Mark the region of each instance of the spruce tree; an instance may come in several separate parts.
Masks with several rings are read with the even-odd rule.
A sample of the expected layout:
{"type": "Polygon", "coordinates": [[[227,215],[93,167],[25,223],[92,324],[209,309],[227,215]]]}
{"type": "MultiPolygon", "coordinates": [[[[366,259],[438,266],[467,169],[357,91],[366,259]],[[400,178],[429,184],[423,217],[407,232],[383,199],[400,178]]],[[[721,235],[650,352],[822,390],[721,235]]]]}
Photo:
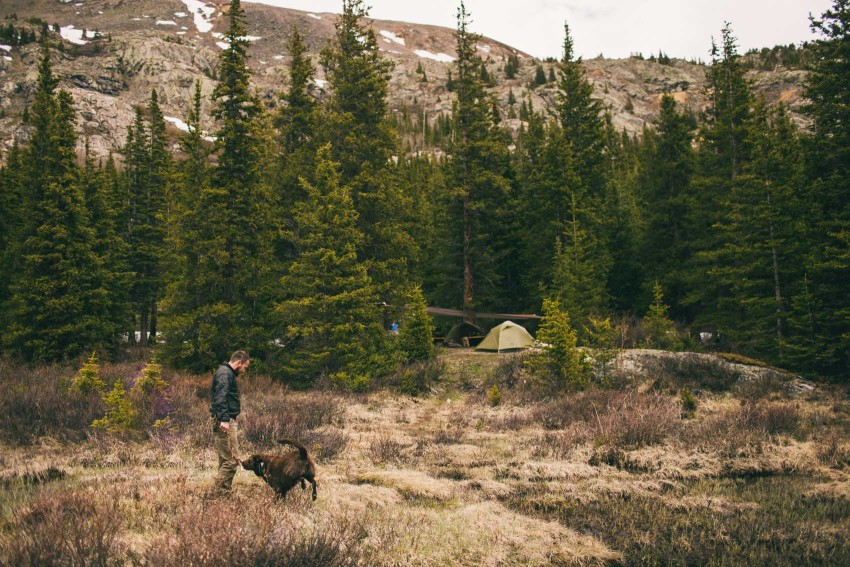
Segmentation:
{"type": "Polygon", "coordinates": [[[811,29],[819,37],[809,44],[812,64],[805,84],[805,94],[809,102],[804,110],[813,122],[811,135],[804,138],[806,175],[809,187],[808,205],[812,214],[809,221],[806,293],[795,305],[792,322],[802,335],[794,340],[794,354],[800,369],[846,380],[850,379],[850,305],[846,282],[850,280],[850,186],[847,173],[850,168],[850,106],[848,99],[850,82],[850,0],[833,0],[833,5],[818,18],[811,17],[811,29]]]}
{"type": "Polygon", "coordinates": [[[433,336],[434,329],[431,320],[426,310],[426,304],[424,296],[420,287],[416,286],[410,293],[406,311],[403,318],[398,337],[398,348],[409,363],[430,358],[434,355],[433,336]]]}
{"type": "Polygon", "coordinates": [[[108,290],[103,287],[109,280],[101,258],[94,251],[95,237],[75,162],[75,142],[73,99],[66,91],[56,92],[57,80],[52,72],[49,50],[44,48],[38,68],[37,88],[32,109],[33,132],[29,146],[24,151],[26,196],[23,205],[27,219],[16,239],[14,254],[18,259],[15,272],[11,277],[9,296],[4,306],[4,327],[3,342],[5,347],[27,360],[52,361],[75,356],[98,347],[111,347],[116,343],[115,325],[108,308],[108,290]]]}
{"type": "Polygon", "coordinates": [[[452,303],[468,311],[487,305],[495,306],[502,291],[500,284],[500,246],[505,237],[499,234],[506,196],[509,190],[509,157],[506,140],[494,122],[491,99],[486,92],[479,73],[481,63],[475,49],[480,36],[469,31],[469,16],[462,1],[457,14],[456,100],[453,111],[453,138],[448,150],[452,157],[447,164],[447,177],[452,197],[450,202],[447,231],[455,231],[448,239],[451,257],[446,263],[446,281],[456,285],[452,303]]]}
{"type": "Polygon", "coordinates": [[[379,287],[382,298],[389,303],[398,304],[403,294],[400,284],[408,278],[408,259],[417,256],[417,245],[412,236],[417,220],[411,217],[411,204],[389,165],[392,155],[398,155],[397,136],[386,119],[388,81],[392,63],[381,56],[374,31],[364,21],[368,16],[368,9],[361,0],[343,0],[343,10],[335,25],[336,33],[332,42],[322,50],[320,60],[332,90],[322,121],[320,140],[331,145],[333,160],[340,164],[341,183],[350,186],[358,216],[359,227],[365,238],[358,254],[360,259],[367,262],[370,276],[379,287]]]}
{"type": "Polygon", "coordinates": [[[368,274],[365,265],[357,259],[357,249],[365,239],[358,227],[358,216],[348,187],[342,184],[337,164],[332,161],[330,146],[323,146],[317,153],[316,184],[301,182],[307,198],[296,206],[295,216],[300,254],[280,281],[280,289],[286,299],[277,305],[276,313],[285,327],[272,368],[287,382],[306,385],[325,375],[343,388],[360,389],[368,385],[371,379],[388,369],[386,334],[379,320],[377,289],[368,274]]]}
{"type": "Polygon", "coordinates": [[[644,147],[646,151],[641,168],[641,188],[643,207],[646,212],[646,228],[642,254],[646,269],[647,283],[658,280],[664,288],[676,314],[681,314],[681,303],[686,293],[686,275],[681,272],[690,268],[688,262],[693,248],[690,244],[690,214],[694,207],[694,201],[698,196],[693,194],[690,185],[695,166],[695,155],[692,146],[693,133],[696,127],[695,119],[678,111],[673,97],[665,94],[662,98],[660,113],[655,125],[655,132],[645,132],[644,137],[644,147]]]}
{"type": "Polygon", "coordinates": [[[698,155],[696,172],[692,179],[692,193],[695,198],[690,202],[688,223],[690,232],[687,253],[691,260],[680,273],[690,291],[682,301],[698,326],[717,330],[725,325],[723,309],[719,305],[733,295],[731,289],[721,279],[705,276],[713,265],[712,255],[724,246],[724,236],[717,226],[724,221],[733,185],[749,159],[748,123],[751,117],[752,99],[751,85],[747,79],[730,25],[726,24],[722,31],[722,46],[711,45],[713,60],[708,72],[710,102],[700,134],[701,143],[698,155]]]}
{"type": "Polygon", "coordinates": [[[556,117],[562,127],[566,141],[572,145],[576,161],[577,173],[588,196],[595,199],[603,195],[606,182],[608,152],[607,147],[609,139],[607,131],[603,105],[598,99],[593,98],[592,86],[585,77],[581,64],[581,59],[575,59],[569,26],[565,23],[565,34],[562,58],[558,66],[558,80],[556,98],[556,117]]]}
{"type": "Polygon", "coordinates": [[[304,39],[294,25],[287,40],[286,47],[291,57],[289,68],[289,89],[281,98],[281,106],[275,121],[280,133],[280,169],[277,187],[283,208],[290,208],[301,198],[298,177],[303,176],[309,179],[316,152],[317,104],[310,92],[310,83],[315,71],[308,55],[304,39]]]}
{"type": "Polygon", "coordinates": [[[712,265],[708,275],[722,283],[731,292],[717,304],[727,322],[724,326],[726,338],[747,351],[777,364],[783,363],[783,350],[787,335],[786,324],[789,290],[795,288],[803,278],[802,235],[806,233],[805,220],[806,214],[801,200],[801,149],[796,128],[782,107],[768,108],[763,98],[758,98],[749,122],[747,139],[751,146],[751,159],[742,165],[740,174],[734,180],[724,214],[716,226],[722,246],[706,253],[712,265]]]}
{"type": "Polygon", "coordinates": [[[269,219],[275,208],[275,202],[264,173],[272,170],[267,149],[271,144],[265,132],[261,106],[257,97],[250,92],[249,71],[247,67],[245,15],[238,0],[233,0],[228,11],[229,25],[225,38],[229,45],[220,56],[220,81],[214,89],[212,114],[222,124],[217,133],[218,165],[212,172],[209,184],[198,188],[193,211],[186,218],[187,227],[186,240],[179,246],[187,254],[194,254],[188,249],[197,243],[197,264],[170,285],[168,301],[162,310],[167,356],[174,364],[199,369],[208,367],[240,348],[247,348],[259,364],[263,361],[268,343],[271,323],[271,285],[277,275],[273,249],[275,224],[269,219]]]}

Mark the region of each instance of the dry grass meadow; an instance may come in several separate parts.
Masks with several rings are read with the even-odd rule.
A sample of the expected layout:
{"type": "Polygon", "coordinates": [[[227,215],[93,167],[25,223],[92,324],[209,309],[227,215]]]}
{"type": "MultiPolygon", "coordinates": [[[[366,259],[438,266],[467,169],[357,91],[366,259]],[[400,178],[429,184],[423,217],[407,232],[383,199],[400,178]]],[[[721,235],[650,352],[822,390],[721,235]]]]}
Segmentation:
{"type": "MultiPolygon", "coordinates": [[[[282,502],[253,473],[239,471],[230,498],[209,495],[216,460],[206,422],[209,378],[163,373],[169,384],[170,427],[133,435],[97,433],[86,426],[104,408],[60,390],[76,370],[52,367],[27,371],[7,365],[0,367],[4,397],[0,409],[10,428],[0,446],[0,565],[290,565],[850,565],[850,403],[846,391],[823,386],[798,394],[780,373],[744,380],[727,366],[684,358],[614,372],[609,388],[556,396],[548,395],[526,377],[520,356],[456,350],[440,355],[440,378],[426,395],[414,398],[385,390],[355,396],[323,392],[291,392],[258,375],[242,380],[241,454],[284,451],[274,440],[282,435],[298,438],[314,453],[319,469],[319,500],[297,488],[282,502]],[[489,395],[495,384],[500,401],[489,395]]],[[[106,382],[138,371],[138,364],[102,366],[106,382]]]]}

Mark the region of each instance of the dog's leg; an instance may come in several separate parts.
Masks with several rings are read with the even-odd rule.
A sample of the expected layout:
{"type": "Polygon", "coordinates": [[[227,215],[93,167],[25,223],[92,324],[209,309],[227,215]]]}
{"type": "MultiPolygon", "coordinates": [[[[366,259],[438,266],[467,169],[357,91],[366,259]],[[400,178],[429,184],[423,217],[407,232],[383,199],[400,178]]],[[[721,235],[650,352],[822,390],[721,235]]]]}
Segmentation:
{"type": "Polygon", "coordinates": [[[317,483],[313,477],[307,479],[312,485],[312,499],[314,502],[317,498],[317,483]]]}
{"type": "Polygon", "coordinates": [[[306,485],[305,480],[303,477],[300,479],[300,483],[302,490],[306,490],[306,485]]]}

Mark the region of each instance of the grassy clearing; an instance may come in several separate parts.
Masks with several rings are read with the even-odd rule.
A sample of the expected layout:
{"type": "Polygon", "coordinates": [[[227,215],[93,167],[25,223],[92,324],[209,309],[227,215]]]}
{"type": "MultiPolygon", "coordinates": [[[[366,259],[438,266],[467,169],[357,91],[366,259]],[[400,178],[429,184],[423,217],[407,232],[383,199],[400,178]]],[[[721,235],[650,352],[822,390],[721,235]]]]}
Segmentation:
{"type": "MultiPolygon", "coordinates": [[[[29,377],[43,388],[38,394],[21,389],[23,381],[2,377],[4,390],[15,393],[5,406],[38,396],[39,409],[20,412],[19,437],[7,440],[0,454],[0,560],[2,565],[595,565],[712,564],[850,565],[846,542],[850,533],[850,403],[845,392],[822,390],[800,398],[774,382],[745,390],[725,376],[710,379],[711,388],[702,388],[677,365],[665,362],[662,376],[625,379],[620,390],[593,390],[559,397],[526,381],[518,356],[452,351],[444,356],[445,372],[430,395],[411,397],[384,391],[360,396],[291,392],[259,376],[243,381],[242,453],[285,451],[274,442],[279,435],[300,438],[315,455],[319,469],[319,499],[314,503],[298,489],[279,502],[256,476],[242,471],[236,478],[233,497],[210,498],[215,457],[206,421],[208,378],[163,373],[171,386],[171,428],[127,436],[91,432],[82,419],[72,420],[72,403],[47,386],[73,373],[59,368],[41,369],[29,377]],[[685,386],[696,392],[694,411],[683,412],[680,393],[685,386]],[[504,394],[501,405],[491,406],[485,391],[495,383],[504,394]],[[52,404],[61,410],[62,420],[38,422],[52,404]]],[[[112,381],[137,368],[125,365],[105,369],[112,381]]]]}

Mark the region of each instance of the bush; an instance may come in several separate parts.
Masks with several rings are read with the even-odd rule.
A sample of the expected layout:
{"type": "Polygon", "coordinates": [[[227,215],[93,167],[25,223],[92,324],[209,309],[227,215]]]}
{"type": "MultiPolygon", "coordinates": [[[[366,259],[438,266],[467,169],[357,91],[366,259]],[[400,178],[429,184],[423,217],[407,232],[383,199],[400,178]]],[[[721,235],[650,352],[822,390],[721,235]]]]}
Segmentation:
{"type": "Polygon", "coordinates": [[[338,396],[328,393],[290,393],[282,386],[263,376],[243,383],[243,412],[239,419],[240,435],[246,441],[258,447],[278,447],[278,439],[289,438],[299,441],[312,452],[323,458],[330,458],[340,452],[347,444],[347,437],[341,432],[327,427],[331,425],[341,424],[344,413],[343,399],[338,396]]]}
{"type": "Polygon", "coordinates": [[[683,388],[688,388],[695,391],[704,389],[716,392],[726,392],[741,380],[742,374],[739,370],[720,360],[710,356],[693,353],[682,353],[684,354],[654,357],[645,365],[645,369],[654,380],[656,388],[678,391],[683,388]]]}
{"type": "Polygon", "coordinates": [[[117,539],[121,521],[118,499],[100,494],[99,492],[79,492],[46,494],[38,499],[31,505],[15,513],[16,537],[5,539],[0,550],[0,565],[49,565],[104,566],[118,563],[122,548],[117,539]]]}
{"type": "Polygon", "coordinates": [[[103,414],[104,404],[99,394],[85,394],[71,386],[73,371],[67,367],[52,365],[25,369],[7,360],[0,360],[0,389],[4,393],[0,398],[0,412],[4,417],[4,435],[7,443],[26,445],[43,436],[50,435],[64,441],[78,441],[83,439],[93,419],[103,414]]]}
{"type": "Polygon", "coordinates": [[[439,380],[445,371],[445,364],[442,360],[432,357],[402,366],[384,380],[384,386],[396,389],[405,395],[416,396],[429,392],[433,384],[439,380]]]}
{"type": "Polygon", "coordinates": [[[823,464],[832,468],[839,469],[846,466],[850,466],[850,444],[845,436],[835,431],[818,440],[816,447],[816,453],[819,461],[823,464]]]}
{"type": "Polygon", "coordinates": [[[674,400],[658,394],[640,394],[634,391],[628,391],[615,394],[604,409],[604,413],[596,416],[598,422],[595,431],[595,441],[598,445],[607,444],[617,447],[638,447],[658,444],[671,433],[679,422],[680,411],[674,400]]]}
{"type": "Polygon", "coordinates": [[[346,520],[326,519],[317,524],[276,509],[263,499],[251,499],[235,510],[231,501],[206,501],[194,503],[185,509],[173,532],[155,539],[146,550],[143,563],[151,565],[187,565],[200,566],[249,565],[307,567],[354,567],[361,564],[360,542],[363,530],[356,524],[346,520]],[[286,521],[281,521],[281,515],[285,515],[286,521]]]}
{"type": "Polygon", "coordinates": [[[373,440],[369,445],[368,453],[372,461],[377,464],[392,463],[398,463],[402,461],[402,452],[407,446],[397,441],[392,433],[383,433],[373,440]]]}

